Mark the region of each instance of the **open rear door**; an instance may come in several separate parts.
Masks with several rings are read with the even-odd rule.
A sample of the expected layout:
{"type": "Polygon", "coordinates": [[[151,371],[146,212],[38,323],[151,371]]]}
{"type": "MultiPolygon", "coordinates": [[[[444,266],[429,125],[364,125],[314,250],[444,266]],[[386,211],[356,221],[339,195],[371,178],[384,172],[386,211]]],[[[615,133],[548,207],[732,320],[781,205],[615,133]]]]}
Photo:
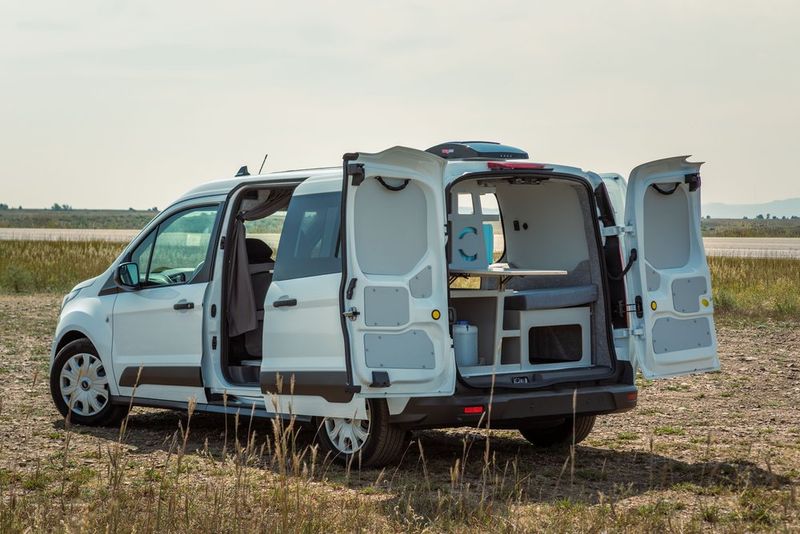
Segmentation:
{"type": "Polygon", "coordinates": [[[402,147],[397,147],[375,154],[350,154],[345,156],[343,195],[343,252],[345,263],[340,297],[351,387],[368,397],[401,397],[452,395],[455,384],[455,364],[448,324],[445,246],[445,209],[443,183],[445,160],[425,152],[402,147]]]}
{"type": "Polygon", "coordinates": [[[659,378],[719,369],[713,314],[711,282],[700,229],[700,163],[689,162],[687,157],[673,157],[640,165],[633,170],[628,183],[625,211],[625,222],[634,231],[625,240],[628,257],[635,252],[638,259],[629,273],[627,281],[628,303],[635,304],[636,312],[632,314],[632,350],[645,378],[659,378]]]}

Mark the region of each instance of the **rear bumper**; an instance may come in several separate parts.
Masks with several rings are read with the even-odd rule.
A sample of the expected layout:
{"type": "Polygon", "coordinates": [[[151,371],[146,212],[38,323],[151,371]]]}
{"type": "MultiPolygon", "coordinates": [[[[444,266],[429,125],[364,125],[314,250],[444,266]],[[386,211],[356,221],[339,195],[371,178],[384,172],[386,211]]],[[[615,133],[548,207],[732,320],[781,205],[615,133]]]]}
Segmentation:
{"type": "Polygon", "coordinates": [[[637,388],[633,385],[620,384],[586,387],[572,388],[552,388],[534,391],[510,391],[496,392],[491,398],[491,413],[489,414],[490,395],[474,390],[457,390],[453,396],[411,398],[402,413],[390,417],[390,422],[410,428],[473,426],[484,424],[490,414],[492,428],[516,428],[520,420],[558,418],[576,414],[604,414],[628,411],[637,405],[637,388]],[[482,406],[485,414],[464,414],[464,408],[482,406]]]}

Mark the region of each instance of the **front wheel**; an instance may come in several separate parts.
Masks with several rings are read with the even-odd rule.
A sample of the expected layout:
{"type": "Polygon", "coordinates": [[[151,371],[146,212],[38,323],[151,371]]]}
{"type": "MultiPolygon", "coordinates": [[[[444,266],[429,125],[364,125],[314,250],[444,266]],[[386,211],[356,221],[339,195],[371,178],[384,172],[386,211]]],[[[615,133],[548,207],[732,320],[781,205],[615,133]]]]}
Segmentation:
{"type": "Polygon", "coordinates": [[[55,405],[59,412],[72,423],[91,426],[115,425],[127,414],[127,407],[112,405],[108,383],[108,377],[102,361],[93,345],[87,339],[79,339],[69,343],[58,352],[50,372],[50,390],[55,405]]]}
{"type": "Polygon", "coordinates": [[[551,447],[566,446],[580,443],[590,434],[596,419],[596,415],[578,415],[574,417],[568,417],[555,423],[545,422],[531,423],[518,428],[524,438],[534,445],[541,447],[551,447]]]}
{"type": "Polygon", "coordinates": [[[366,419],[358,419],[330,417],[316,419],[318,441],[325,451],[337,462],[348,465],[352,463],[367,467],[380,467],[397,462],[408,442],[407,432],[389,423],[389,415],[387,403],[381,399],[368,399],[366,407],[366,419]]]}

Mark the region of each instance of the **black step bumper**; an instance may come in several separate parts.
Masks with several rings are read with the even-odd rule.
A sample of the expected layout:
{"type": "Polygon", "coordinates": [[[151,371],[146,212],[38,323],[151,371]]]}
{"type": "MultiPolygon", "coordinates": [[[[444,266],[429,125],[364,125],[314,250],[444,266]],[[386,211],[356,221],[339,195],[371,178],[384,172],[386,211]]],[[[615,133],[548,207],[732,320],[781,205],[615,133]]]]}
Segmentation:
{"type": "Polygon", "coordinates": [[[410,428],[429,428],[485,425],[487,418],[491,419],[491,428],[516,428],[520,420],[562,418],[574,414],[604,414],[628,411],[637,405],[637,388],[633,385],[623,384],[585,387],[573,388],[551,388],[533,391],[509,391],[497,392],[493,395],[476,390],[457,390],[453,396],[411,398],[402,413],[390,417],[390,422],[410,428]],[[467,408],[475,412],[478,405],[484,409],[479,413],[464,413],[467,408]]]}

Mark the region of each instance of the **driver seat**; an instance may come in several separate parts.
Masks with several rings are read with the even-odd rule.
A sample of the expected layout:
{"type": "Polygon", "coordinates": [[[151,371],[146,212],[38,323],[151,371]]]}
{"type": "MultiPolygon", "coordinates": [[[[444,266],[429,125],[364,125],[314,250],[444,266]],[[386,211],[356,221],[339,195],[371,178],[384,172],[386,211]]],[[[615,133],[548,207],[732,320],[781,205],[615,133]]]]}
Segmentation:
{"type": "Polygon", "coordinates": [[[273,251],[270,246],[260,239],[248,238],[245,241],[248,258],[248,264],[256,307],[257,328],[245,333],[245,348],[248,356],[262,358],[262,339],[264,315],[264,304],[267,291],[272,280],[274,266],[273,251]]]}

